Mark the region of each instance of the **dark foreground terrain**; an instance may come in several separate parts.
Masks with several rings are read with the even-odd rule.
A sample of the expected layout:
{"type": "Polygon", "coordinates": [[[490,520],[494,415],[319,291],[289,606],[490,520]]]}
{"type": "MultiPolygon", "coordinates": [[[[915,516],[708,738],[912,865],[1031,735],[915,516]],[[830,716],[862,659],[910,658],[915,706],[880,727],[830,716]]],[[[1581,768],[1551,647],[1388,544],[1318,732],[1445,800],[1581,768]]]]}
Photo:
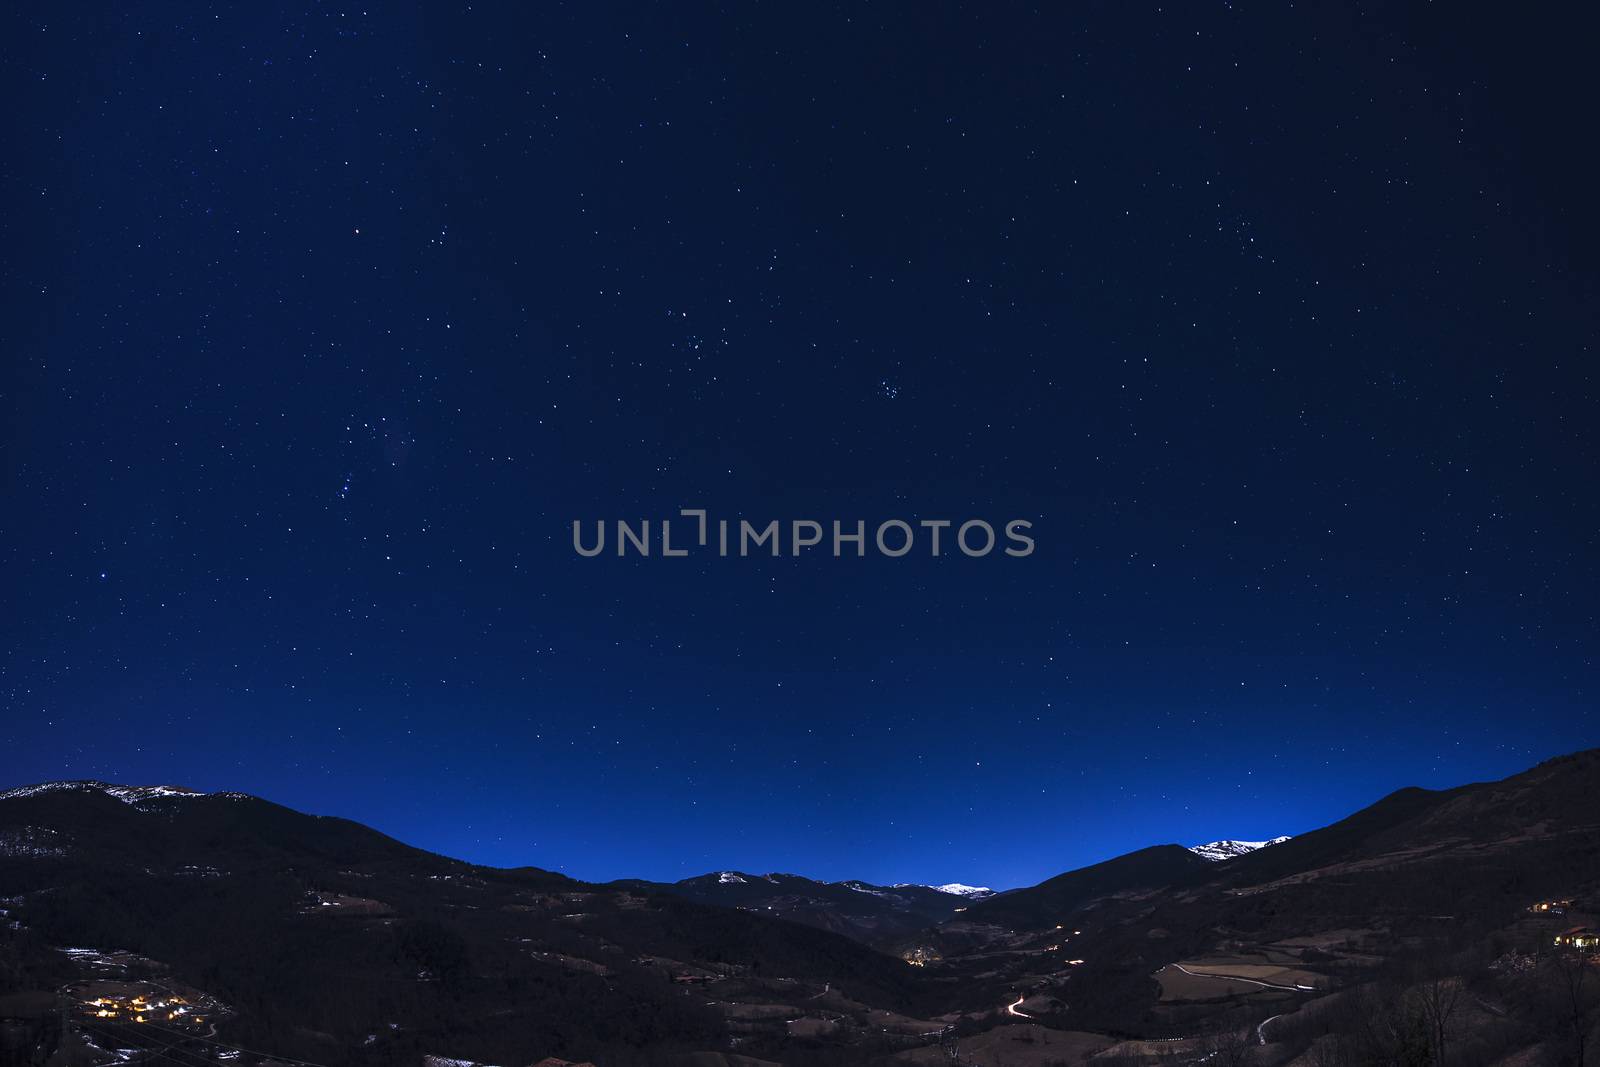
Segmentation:
{"type": "Polygon", "coordinates": [[[1006,894],[960,898],[925,887],[880,887],[724,872],[684,882],[585,884],[540,869],[488,869],[419,851],[347,820],[304,815],[250,796],[73,782],[23,788],[0,796],[0,1064],[422,1065],[426,1056],[518,1067],[552,1056],[601,1064],[966,1064],[1023,1066],[1085,1062],[1337,1067],[1347,1064],[1556,1065],[1600,1062],[1600,980],[1592,937],[1600,891],[1600,750],[1553,760],[1507,780],[1444,791],[1402,790],[1330,827],[1216,863],[1177,845],[1156,846],[1006,894]]]}

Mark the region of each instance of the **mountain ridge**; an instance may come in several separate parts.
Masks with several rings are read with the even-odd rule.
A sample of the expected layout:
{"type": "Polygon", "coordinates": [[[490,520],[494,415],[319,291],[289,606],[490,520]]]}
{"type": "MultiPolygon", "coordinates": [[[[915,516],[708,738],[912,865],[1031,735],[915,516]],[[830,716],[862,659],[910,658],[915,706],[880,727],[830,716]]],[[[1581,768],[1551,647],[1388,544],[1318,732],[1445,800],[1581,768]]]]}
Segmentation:
{"type": "MultiPolygon", "coordinates": [[[[137,785],[93,779],[62,779],[27,784],[0,791],[0,801],[15,800],[60,793],[100,794],[135,807],[151,801],[215,798],[254,801],[279,807],[275,802],[247,792],[224,790],[208,792],[174,784],[137,785]]],[[[981,899],[994,893],[991,889],[957,882],[935,885],[908,882],[879,885],[854,878],[822,883],[806,876],[784,872],[770,872],[759,874],[725,869],[683,879],[676,883],[658,883],[643,879],[621,879],[616,881],[658,885],[682,884],[715,877],[725,884],[747,884],[759,881],[773,883],[777,880],[798,879],[809,883],[844,887],[859,891],[925,890],[967,899],[981,899]]],[[[309,818],[349,821],[340,816],[319,814],[283,808],[309,818]]],[[[526,865],[494,868],[505,870],[531,869],[526,865]]],[[[368,830],[364,824],[351,822],[368,830]]]]}

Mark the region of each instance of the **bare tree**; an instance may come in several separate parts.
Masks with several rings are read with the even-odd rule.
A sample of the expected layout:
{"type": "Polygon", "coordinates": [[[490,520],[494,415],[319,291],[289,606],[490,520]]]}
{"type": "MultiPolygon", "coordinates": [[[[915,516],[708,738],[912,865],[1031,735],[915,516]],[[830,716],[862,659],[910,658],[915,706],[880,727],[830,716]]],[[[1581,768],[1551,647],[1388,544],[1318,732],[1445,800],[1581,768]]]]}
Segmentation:
{"type": "Polygon", "coordinates": [[[1584,1067],[1588,1034],[1593,1026],[1597,1007],[1600,1003],[1600,982],[1596,981],[1594,960],[1583,952],[1558,950],[1547,959],[1546,970],[1556,998],[1559,1015],[1569,1028],[1572,1045],[1574,1067],[1584,1067]]]}
{"type": "Polygon", "coordinates": [[[1422,982],[1415,988],[1414,995],[1427,1026],[1431,1060],[1435,1067],[1443,1067],[1446,1055],[1450,1021],[1461,1004],[1465,983],[1458,977],[1444,977],[1422,982]]]}
{"type": "Polygon", "coordinates": [[[1364,986],[1358,992],[1359,1016],[1352,1037],[1355,1043],[1357,1061],[1405,1067],[1427,1067],[1432,1063],[1426,1023],[1421,1007],[1414,996],[1405,996],[1399,987],[1364,986]]]}

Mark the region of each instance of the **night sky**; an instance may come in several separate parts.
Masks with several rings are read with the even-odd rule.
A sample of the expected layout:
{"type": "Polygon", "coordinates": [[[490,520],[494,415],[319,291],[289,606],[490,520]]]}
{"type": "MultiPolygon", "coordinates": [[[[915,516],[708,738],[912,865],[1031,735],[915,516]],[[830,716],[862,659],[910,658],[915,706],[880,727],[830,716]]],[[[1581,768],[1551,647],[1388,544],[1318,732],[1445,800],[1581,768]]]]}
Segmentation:
{"type": "Polygon", "coordinates": [[[423,847],[482,862],[666,879],[727,868],[828,877],[1016,886],[1147,844],[1305,832],[1399,787],[1495,778],[1600,740],[1596,209],[1591,28],[1558,10],[1436,5],[1129,4],[1046,7],[668,5],[139,6],[103,14],[27,2],[4,17],[3,453],[0,785],[84,777],[248,791],[306,810],[352,817],[423,847]],[[697,506],[722,519],[1030,519],[1033,556],[579,558],[571,521],[665,519],[697,506]]]}

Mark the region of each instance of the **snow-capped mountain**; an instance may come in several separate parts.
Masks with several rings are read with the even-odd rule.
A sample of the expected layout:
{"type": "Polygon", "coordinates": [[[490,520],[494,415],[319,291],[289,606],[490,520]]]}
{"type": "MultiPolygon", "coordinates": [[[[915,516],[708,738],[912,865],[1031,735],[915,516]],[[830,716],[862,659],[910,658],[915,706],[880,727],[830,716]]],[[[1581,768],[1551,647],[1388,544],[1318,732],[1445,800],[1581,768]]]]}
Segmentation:
{"type": "Polygon", "coordinates": [[[1189,850],[1207,860],[1220,861],[1233,858],[1290,840],[1289,836],[1282,836],[1270,840],[1258,841],[1222,840],[1196,846],[1192,846],[1189,850]]]}
{"type": "MultiPolygon", "coordinates": [[[[942,885],[922,886],[939,892],[976,900],[985,898],[994,895],[994,891],[988,887],[980,887],[972,886],[961,883],[948,883],[942,885]]],[[[904,888],[903,884],[895,888],[904,888]]]]}
{"type": "Polygon", "coordinates": [[[153,799],[197,797],[207,795],[193,789],[169,785],[127,786],[93,780],[73,780],[48,782],[16,788],[0,793],[0,800],[12,799],[62,791],[91,791],[100,792],[129,804],[135,804],[153,799]]]}

